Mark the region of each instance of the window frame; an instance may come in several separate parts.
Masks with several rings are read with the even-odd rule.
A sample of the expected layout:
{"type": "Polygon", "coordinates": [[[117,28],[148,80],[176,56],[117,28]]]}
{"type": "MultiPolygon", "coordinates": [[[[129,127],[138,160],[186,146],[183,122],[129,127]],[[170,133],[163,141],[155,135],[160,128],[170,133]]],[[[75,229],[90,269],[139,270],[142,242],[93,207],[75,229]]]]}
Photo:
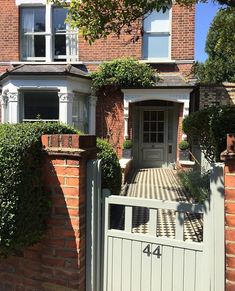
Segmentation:
{"type": "MultiPolygon", "coordinates": [[[[33,94],[34,93],[39,93],[45,94],[49,92],[52,93],[58,94],[58,90],[43,90],[29,89],[25,89],[20,91],[20,113],[19,111],[20,117],[20,121],[23,122],[34,122],[38,121],[38,119],[37,118],[33,119],[29,119],[25,118],[25,101],[24,94],[29,92],[33,94]]],[[[56,119],[44,119],[40,118],[39,120],[41,121],[46,122],[59,122],[60,118],[60,108],[59,95],[58,97],[58,118],[56,119]]]]}
{"type": "Polygon", "coordinates": [[[52,14],[51,18],[52,28],[52,51],[53,59],[54,61],[62,59],[68,61],[77,61],[78,55],[78,30],[77,29],[73,29],[67,24],[69,23],[65,23],[66,29],[59,32],[54,31],[54,9],[62,9],[64,8],[53,6],[52,7],[52,14]],[[66,43],[72,41],[68,38],[75,36],[77,39],[77,40],[74,40],[73,38],[72,42],[75,41],[76,41],[76,49],[75,54],[72,55],[67,53],[69,51],[70,53],[72,47],[66,44],[66,55],[57,55],[56,57],[55,50],[55,39],[56,35],[65,35],[66,43]]]}
{"type": "Polygon", "coordinates": [[[162,62],[167,61],[171,61],[172,45],[172,7],[170,7],[169,10],[169,31],[164,31],[160,32],[154,31],[148,31],[150,30],[145,31],[144,24],[145,20],[150,14],[146,17],[143,20],[143,28],[142,47],[142,59],[146,61],[158,61],[162,62]],[[169,36],[168,51],[168,57],[154,57],[144,56],[145,46],[146,45],[144,39],[145,35],[148,36],[169,36]]]}
{"type": "MultiPolygon", "coordinates": [[[[64,33],[66,36],[73,35],[75,36],[73,40],[76,44],[75,54],[73,55],[70,54],[55,56],[55,43],[54,45],[55,34],[53,30],[53,9],[58,7],[49,3],[44,3],[44,1],[38,1],[35,3],[30,3],[26,1],[20,1],[20,11],[20,25],[19,29],[20,37],[20,57],[21,61],[50,62],[55,62],[61,60],[67,62],[78,62],[78,30],[69,29],[64,33]],[[22,10],[25,8],[45,8],[45,32],[38,32],[34,33],[33,35],[45,35],[45,57],[23,57],[22,50],[23,52],[23,47],[22,28],[21,24],[22,20],[22,10]]],[[[71,51],[71,47],[67,47],[65,52],[71,51]]],[[[28,34],[26,35],[32,35],[32,33],[28,34]]],[[[67,23],[66,26],[67,28],[67,23]]]]}
{"type": "Polygon", "coordinates": [[[35,5],[31,6],[27,5],[28,6],[24,6],[20,7],[20,23],[19,27],[20,35],[20,57],[22,61],[46,61],[46,34],[47,36],[46,29],[46,8],[42,5],[35,5]],[[43,32],[29,32],[23,33],[22,30],[22,18],[23,12],[22,14],[23,9],[37,9],[40,8],[44,8],[45,16],[45,31],[43,32]],[[45,36],[45,57],[23,57],[23,36],[38,36],[36,35],[45,36]]]}

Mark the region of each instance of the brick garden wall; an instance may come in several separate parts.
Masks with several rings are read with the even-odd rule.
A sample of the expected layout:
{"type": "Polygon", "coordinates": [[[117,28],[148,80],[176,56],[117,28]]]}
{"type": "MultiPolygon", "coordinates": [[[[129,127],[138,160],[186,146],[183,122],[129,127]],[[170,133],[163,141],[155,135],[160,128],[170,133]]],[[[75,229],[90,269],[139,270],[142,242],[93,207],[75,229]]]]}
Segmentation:
{"type": "Polygon", "coordinates": [[[235,135],[228,135],[227,140],[227,150],[222,153],[221,157],[225,162],[224,178],[225,192],[225,236],[226,258],[226,291],[235,291],[235,135]]]}
{"type": "Polygon", "coordinates": [[[48,219],[48,229],[46,234],[42,241],[24,251],[20,256],[16,256],[0,260],[0,290],[7,291],[36,291],[49,290],[70,291],[74,290],[85,291],[85,250],[86,240],[85,236],[86,204],[86,160],[95,155],[95,137],[91,136],[63,135],[57,135],[53,136],[43,136],[42,141],[48,152],[44,160],[43,173],[43,179],[46,186],[46,190],[50,191],[52,204],[50,216],[48,219]],[[85,152],[80,150],[85,148],[85,152]]]}
{"type": "Polygon", "coordinates": [[[192,92],[191,97],[190,112],[197,110],[206,108],[210,106],[217,105],[228,105],[235,104],[235,83],[223,83],[221,86],[220,84],[214,85],[209,85],[201,84],[192,92]]]}

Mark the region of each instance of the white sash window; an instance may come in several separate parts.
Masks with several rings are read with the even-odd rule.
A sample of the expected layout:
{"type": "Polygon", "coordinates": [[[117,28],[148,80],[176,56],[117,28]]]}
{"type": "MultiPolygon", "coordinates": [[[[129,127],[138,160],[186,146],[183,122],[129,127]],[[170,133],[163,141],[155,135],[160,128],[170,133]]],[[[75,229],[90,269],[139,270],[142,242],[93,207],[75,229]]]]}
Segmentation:
{"type": "Polygon", "coordinates": [[[169,9],[164,12],[160,11],[159,12],[155,11],[153,12],[144,19],[144,26],[143,47],[143,59],[170,59],[170,49],[171,23],[170,18],[171,10],[169,9]]]}
{"type": "Polygon", "coordinates": [[[73,61],[77,61],[78,49],[78,42],[77,44],[78,35],[77,31],[70,28],[68,24],[66,24],[65,20],[67,16],[67,9],[63,8],[53,7],[50,3],[42,6],[21,6],[20,11],[20,22],[21,44],[21,60],[25,61],[45,61],[49,62],[54,61],[65,61],[69,62],[73,61]]]}

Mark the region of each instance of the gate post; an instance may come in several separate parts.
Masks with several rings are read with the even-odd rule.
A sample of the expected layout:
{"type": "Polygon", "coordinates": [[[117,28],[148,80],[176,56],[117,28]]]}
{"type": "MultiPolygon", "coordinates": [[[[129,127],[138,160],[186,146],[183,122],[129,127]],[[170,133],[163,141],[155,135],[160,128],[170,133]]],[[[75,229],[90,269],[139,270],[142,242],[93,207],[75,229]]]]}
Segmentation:
{"type": "Polygon", "coordinates": [[[86,237],[87,241],[86,246],[86,291],[100,291],[101,285],[101,261],[102,229],[101,200],[101,160],[90,160],[87,165],[87,205],[86,210],[87,214],[86,225],[86,237]]]}
{"type": "Polygon", "coordinates": [[[221,154],[221,158],[225,163],[225,172],[224,176],[225,180],[225,230],[226,265],[226,291],[231,291],[235,290],[235,134],[227,134],[227,149],[221,154]]]}
{"type": "Polygon", "coordinates": [[[224,223],[224,167],[223,163],[216,163],[212,165],[211,171],[210,188],[211,192],[210,205],[211,218],[210,231],[210,236],[208,239],[210,243],[211,251],[211,267],[212,265],[211,273],[212,277],[211,286],[211,290],[216,291],[223,291],[225,286],[225,275],[224,277],[225,269],[225,264],[224,255],[225,251],[224,240],[224,230],[225,232],[224,223]]]}

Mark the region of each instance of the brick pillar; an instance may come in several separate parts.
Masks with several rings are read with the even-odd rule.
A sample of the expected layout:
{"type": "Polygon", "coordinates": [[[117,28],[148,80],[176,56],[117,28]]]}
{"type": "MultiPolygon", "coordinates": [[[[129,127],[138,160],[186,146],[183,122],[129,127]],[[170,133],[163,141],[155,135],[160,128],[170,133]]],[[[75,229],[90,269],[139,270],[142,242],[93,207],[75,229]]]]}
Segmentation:
{"type": "Polygon", "coordinates": [[[221,158],[225,163],[225,175],[224,179],[225,191],[225,236],[226,258],[226,291],[235,291],[235,134],[228,134],[227,137],[227,149],[221,154],[221,158]]]}
{"type": "Polygon", "coordinates": [[[36,245],[25,250],[21,257],[12,257],[0,260],[0,290],[49,290],[72,291],[74,290],[85,291],[85,256],[86,236],[85,232],[86,228],[86,163],[88,158],[94,158],[96,151],[96,140],[94,136],[62,135],[44,135],[42,138],[42,143],[46,151],[45,159],[43,165],[43,180],[47,190],[51,195],[51,211],[48,221],[48,229],[42,241],[36,245]]]}

